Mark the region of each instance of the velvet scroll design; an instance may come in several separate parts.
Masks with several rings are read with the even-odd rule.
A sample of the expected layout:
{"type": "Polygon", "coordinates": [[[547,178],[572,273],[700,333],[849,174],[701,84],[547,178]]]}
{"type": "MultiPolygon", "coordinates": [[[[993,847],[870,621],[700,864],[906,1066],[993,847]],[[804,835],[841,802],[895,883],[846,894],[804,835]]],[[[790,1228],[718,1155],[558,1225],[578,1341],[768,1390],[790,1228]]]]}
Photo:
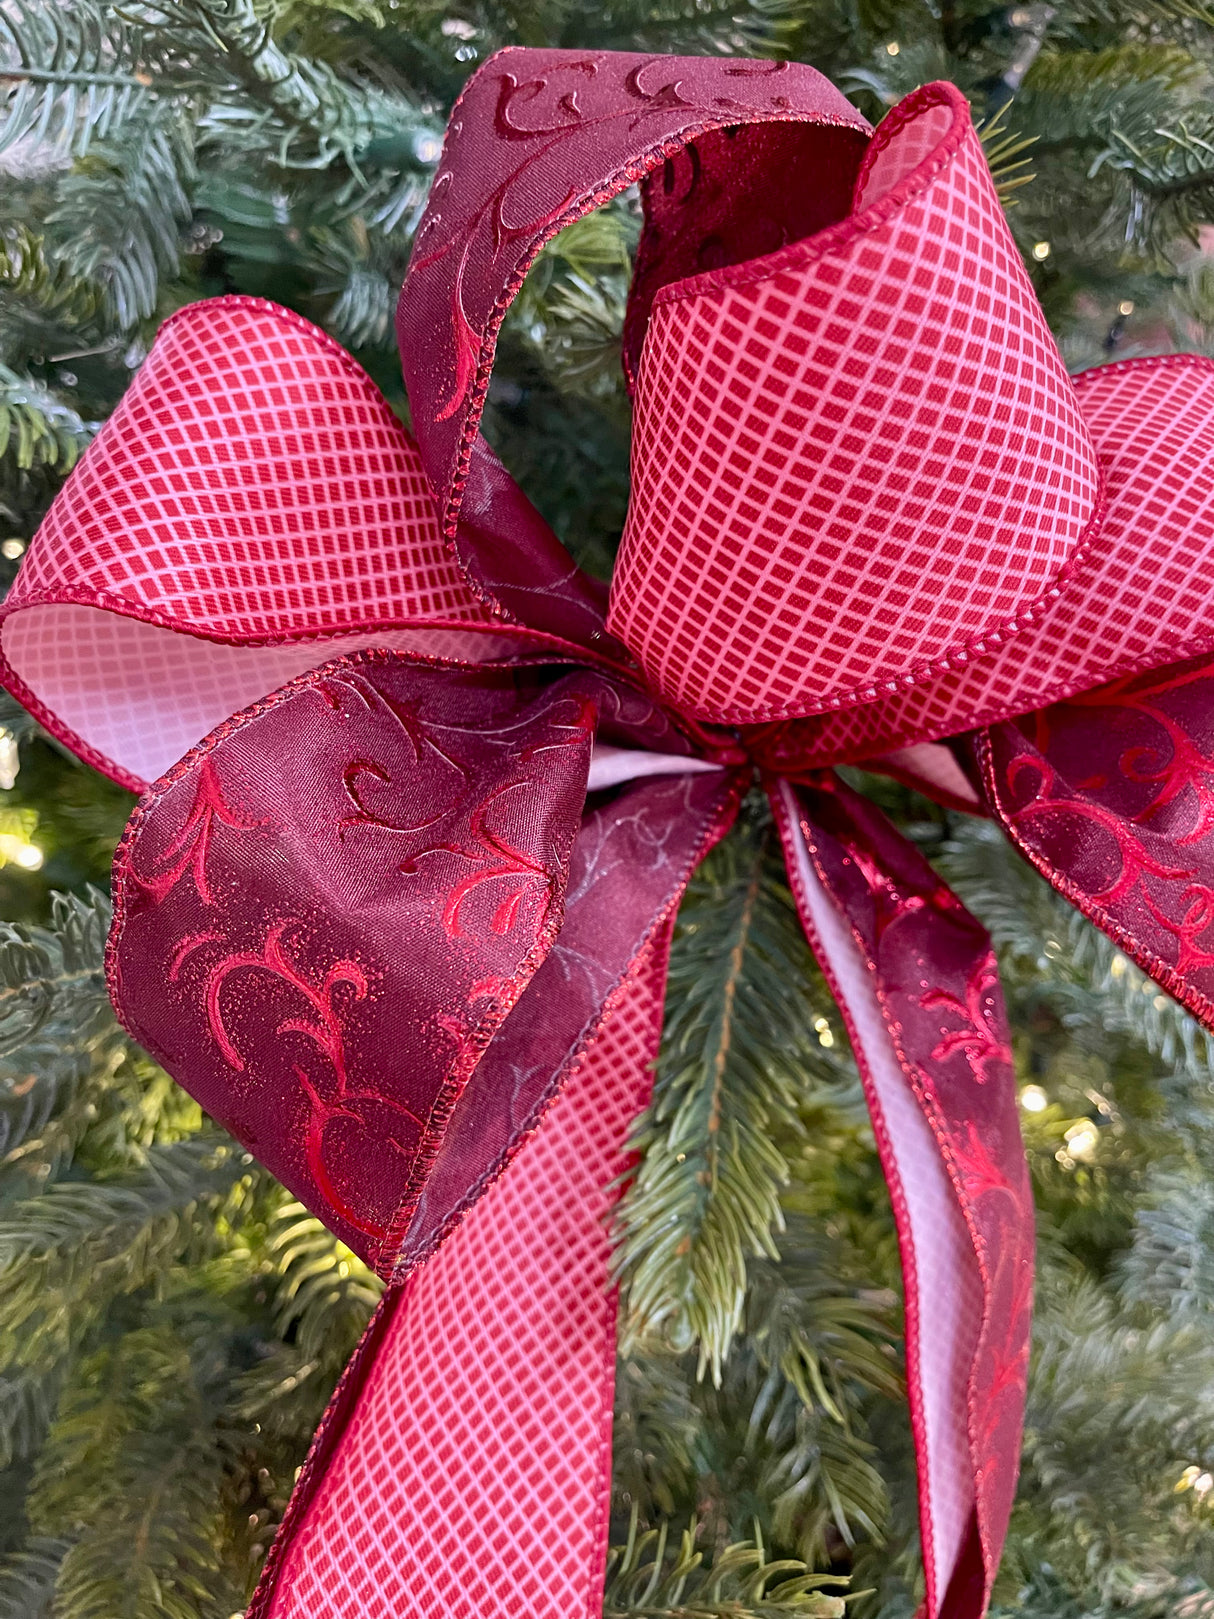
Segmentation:
{"type": "Polygon", "coordinates": [[[117,779],[147,789],[116,858],[110,989],[128,1028],[389,1283],[386,1301],[321,1425],[250,1614],[516,1616],[544,1545],[577,1544],[577,1574],[537,1619],[593,1619],[602,1583],[613,1333],[602,1225],[615,1150],[653,1050],[670,928],[685,882],[758,779],[771,799],[801,917],[848,1023],[893,1200],[906,1284],[908,1382],[918,1468],[927,1619],[978,1619],[989,1603],[1015,1485],[1032,1291],[1032,1220],[1017,1127],[1009,1035],[990,940],[923,860],[833,768],[865,759],[957,806],[989,810],[1039,869],[1200,1017],[1210,1017],[1213,742],[1207,723],[1214,573],[1214,365],[1183,355],[1067,376],[1006,226],[963,96],[947,84],[917,90],[873,134],[834,87],[804,65],[511,50],[483,65],[457,103],[401,301],[399,327],[415,440],[347,354],[296,315],[241,297],[180,310],[47,516],[0,617],[0,675],[55,733],[117,779]],[[636,182],[646,214],[625,331],[625,371],[635,394],[632,502],[611,592],[579,570],[478,433],[499,328],[527,267],[555,230],[636,182]],[[460,1545],[506,1574],[483,1590],[447,1583],[460,1545]]]}

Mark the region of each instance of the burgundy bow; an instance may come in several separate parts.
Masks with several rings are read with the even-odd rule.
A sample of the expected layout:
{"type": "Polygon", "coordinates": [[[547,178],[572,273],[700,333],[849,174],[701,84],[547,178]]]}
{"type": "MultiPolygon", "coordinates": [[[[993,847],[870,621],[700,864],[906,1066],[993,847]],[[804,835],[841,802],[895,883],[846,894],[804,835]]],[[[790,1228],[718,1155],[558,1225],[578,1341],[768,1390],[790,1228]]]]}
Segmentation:
{"type": "Polygon", "coordinates": [[[1002,1000],[988,938],[923,860],[831,766],[865,759],[951,803],[988,810],[1043,872],[1181,1001],[1208,1019],[1214,985],[1214,832],[1204,614],[1214,590],[1214,366],[1191,356],[1128,363],[1068,379],[1007,229],[964,99],[947,84],[916,91],[874,133],[820,74],[797,64],[508,50],[479,69],[457,104],[399,309],[415,443],[347,355],[292,313],[241,297],[194,305],[166,321],[147,363],[49,513],[3,610],[3,680],[47,725],[103,771],[146,790],[116,857],[110,990],[130,1030],[391,1285],[323,1423],[250,1613],[262,1616],[591,1616],[601,1599],[614,1323],[601,1214],[656,1043],[671,921],[690,871],[729,826],[757,766],[770,795],[800,915],[849,1025],[893,1199],[906,1281],[908,1382],[919,1466],[928,1619],[978,1619],[988,1600],[1014,1492],[1028,1342],[1033,1231],[1002,1000]],[[632,501],[610,597],[572,561],[478,435],[498,326],[537,251],[561,226],[640,181],[646,218],[625,326],[625,366],[636,397],[632,501]]]}

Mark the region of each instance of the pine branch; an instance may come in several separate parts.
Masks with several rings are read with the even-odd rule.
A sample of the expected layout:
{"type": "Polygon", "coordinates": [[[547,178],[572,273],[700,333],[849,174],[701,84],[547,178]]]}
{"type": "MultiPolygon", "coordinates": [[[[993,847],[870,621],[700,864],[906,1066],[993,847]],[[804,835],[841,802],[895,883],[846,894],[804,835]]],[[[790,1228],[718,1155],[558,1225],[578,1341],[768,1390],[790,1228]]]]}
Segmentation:
{"type": "Polygon", "coordinates": [[[276,1321],[283,1338],[292,1335],[302,1354],[311,1359],[322,1354],[335,1338],[344,1343],[359,1336],[382,1293],[382,1284],[371,1270],[299,1203],[290,1202],[277,1212],[270,1250],[277,1257],[276,1321]]]}
{"type": "Polygon", "coordinates": [[[793,1559],[767,1561],[762,1545],[747,1541],[724,1547],[708,1568],[696,1546],[698,1528],[694,1521],[682,1534],[676,1548],[669,1545],[668,1527],[638,1534],[638,1520],[634,1514],[628,1543],[610,1551],[603,1619],[795,1619],[842,1619],[845,1603],[822,1588],[847,1582],[807,1572],[805,1565],[793,1559]]]}
{"type": "Polygon", "coordinates": [[[195,47],[192,63],[197,87],[208,94],[211,104],[199,124],[205,136],[232,150],[241,138],[263,148],[281,168],[324,169],[340,161],[362,182],[361,158],[380,141],[390,141],[393,158],[408,157],[415,168],[417,137],[442,132],[405,97],[339,74],[326,62],[297,54],[279,43],[273,29],[274,13],[259,8],[252,0],[149,0],[149,15],[155,18],[161,37],[181,50],[189,40],[195,47]],[[223,77],[219,81],[204,74],[206,63],[223,63],[223,77]],[[400,139],[406,131],[414,137],[406,144],[400,139]]]}
{"type": "Polygon", "coordinates": [[[819,1409],[846,1430],[857,1389],[895,1399],[903,1395],[903,1384],[889,1349],[896,1337],[890,1299],[871,1290],[839,1291],[840,1255],[812,1225],[799,1218],[791,1222],[779,1264],[764,1260],[756,1264],[745,1310],[747,1340],[764,1368],[778,1369],[807,1410],[819,1409]]]}
{"type": "Polygon", "coordinates": [[[832,1531],[852,1545],[861,1533],[879,1542],[887,1510],[886,1489],[866,1436],[863,1413],[873,1395],[900,1402],[904,1391],[895,1349],[896,1335],[892,1296],[869,1289],[840,1288],[840,1253],[808,1221],[792,1218],[779,1265],[763,1259],[755,1265],[746,1302],[742,1340],[726,1372],[720,1404],[745,1414],[748,1446],[758,1462],[757,1490],[770,1505],[773,1528],[781,1542],[811,1560],[824,1558],[832,1531]]]}
{"type": "Polygon", "coordinates": [[[69,1540],[51,1536],[40,1536],[32,1539],[20,1553],[0,1565],[0,1619],[54,1619],[56,1584],[61,1566],[71,1544],[69,1540]]]}
{"type": "Polygon", "coordinates": [[[0,289],[41,312],[61,315],[74,322],[87,321],[97,316],[99,305],[91,290],[72,277],[62,262],[52,262],[47,252],[45,237],[21,225],[15,224],[0,232],[0,289]]]}
{"type": "Polygon", "coordinates": [[[694,1501],[697,1465],[701,1448],[702,1415],[691,1396],[695,1367],[646,1344],[636,1353],[617,1362],[613,1427],[613,1495],[625,1515],[634,1512],[645,1525],[673,1516],[683,1501],[694,1501]]]}
{"type": "Polygon", "coordinates": [[[180,264],[179,229],[190,218],[191,208],[186,187],[193,176],[192,128],[180,107],[152,105],[144,116],[127,120],[121,142],[95,142],[88,157],[60,182],[55,209],[48,216],[56,258],[76,282],[97,290],[109,326],[124,334],[156,311],[161,279],[176,276],[180,264]]]}
{"type": "Polygon", "coordinates": [[[1026,1428],[1024,1498],[1038,1506],[1049,1537],[1045,1556],[1076,1592],[1091,1589],[1114,1607],[1122,1596],[1181,1594],[1185,1581],[1207,1568],[1208,1524],[1202,1498],[1176,1499],[1185,1460],[1208,1469],[1214,1458],[1208,1439],[1214,1410],[1214,1352],[1209,1333],[1191,1319],[1156,1319],[1145,1327],[1092,1278],[1077,1276],[1073,1261],[1065,1270],[1043,1268],[1035,1363],[1026,1428]]]}
{"type": "Polygon", "coordinates": [[[35,1531],[75,1515],[77,1532],[64,1557],[56,1581],[55,1612],[64,1619],[110,1619],[118,1612],[130,1619],[196,1619],[202,1604],[233,1604],[243,1593],[223,1590],[216,1576],[216,1555],[226,1458],[211,1432],[214,1415],[185,1341],[168,1326],[135,1329],[86,1359],[65,1395],[38,1464],[28,1509],[35,1531]]]}
{"type": "Polygon", "coordinates": [[[1005,209],[1013,208],[1017,201],[1014,193],[1032,182],[1035,177],[1031,168],[1031,160],[1020,155],[1034,145],[1037,137],[1023,135],[1007,128],[1006,115],[1009,102],[987,119],[979,121],[976,126],[998,195],[1005,209]]]}
{"type": "Polygon", "coordinates": [[[37,1373],[19,1371],[0,1374],[0,1471],[35,1455],[43,1439],[58,1397],[59,1379],[42,1369],[37,1373]]]}
{"type": "MultiPolygon", "coordinates": [[[[66,895],[53,895],[52,924],[45,929],[0,922],[0,1170],[32,1152],[36,1136],[76,1098],[79,1087],[93,1073],[102,1083],[125,1040],[116,1027],[105,990],[103,960],[110,915],[109,900],[94,889],[86,902],[66,895]]],[[[60,1148],[43,1157],[49,1171],[60,1148]]],[[[74,1120],[76,1132],[88,1121],[74,1120]]]]}
{"type": "Polygon", "coordinates": [[[368,1268],[298,1203],[287,1200],[273,1215],[268,1253],[275,1265],[274,1324],[281,1342],[242,1378],[238,1405],[242,1417],[259,1422],[270,1435],[307,1440],[323,1413],[328,1394],[362,1334],[382,1292],[382,1284],[368,1268]]]}
{"type": "Polygon", "coordinates": [[[592,399],[615,399],[623,404],[623,380],[619,349],[632,262],[641,223],[636,205],[618,198],[611,205],[582,218],[562,231],[539,256],[508,316],[509,330],[528,342],[541,366],[560,392],[592,399]]]}
{"type": "Polygon", "coordinates": [[[1206,1176],[1164,1172],[1155,1177],[1148,1191],[1149,1203],[1137,1212],[1132,1246],[1119,1265],[1120,1292],[1126,1300],[1165,1315],[1170,1320],[1214,1318],[1214,1186],[1206,1176]]]}
{"type": "Polygon", "coordinates": [[[110,900],[94,888],[86,901],[64,893],[52,895],[52,925],[47,929],[0,921],[0,1058],[9,1058],[33,1041],[53,1016],[60,1022],[60,1039],[66,1026],[92,1031],[107,1018],[108,1006],[104,980],[104,951],[111,915],[110,900]]]}
{"type": "Polygon", "coordinates": [[[196,1219],[202,1207],[217,1212],[245,1174],[241,1155],[225,1137],[209,1132],[148,1151],[144,1173],[116,1183],[64,1182],[51,1185],[42,1196],[14,1204],[0,1223],[0,1332],[14,1344],[12,1363],[20,1365],[45,1354],[49,1345],[69,1343],[77,1328],[76,1316],[93,1317],[107,1299],[140,1289],[180,1256],[198,1256],[216,1241],[213,1226],[196,1219]]]}
{"type": "Polygon", "coordinates": [[[0,154],[20,141],[59,149],[74,156],[85,156],[94,138],[105,138],[152,101],[152,84],[163,64],[149,54],[143,27],[111,7],[94,0],[75,0],[59,5],[38,4],[38,0],[13,0],[0,11],[0,86],[4,87],[0,108],[0,154]]]}
{"type": "Polygon", "coordinates": [[[751,824],[726,841],[696,876],[683,906],[668,988],[669,1012],[652,1104],[637,1125],[630,1145],[642,1155],[617,1212],[617,1270],[627,1291],[626,1346],[648,1333],[662,1337],[677,1352],[698,1345],[702,1361],[717,1376],[742,1317],[749,1254],[778,1256],[773,1233],[782,1224],[779,1197],[789,1173],[784,1143],[800,1134],[799,1109],[818,1042],[806,983],[809,956],[766,827],[751,824]]]}
{"type": "Polygon", "coordinates": [[[57,400],[50,390],[27,377],[21,377],[0,363],[0,456],[11,454],[21,469],[43,466],[55,468],[65,474],[69,472],[98,429],[99,423],[85,423],[77,413],[57,400]]]}

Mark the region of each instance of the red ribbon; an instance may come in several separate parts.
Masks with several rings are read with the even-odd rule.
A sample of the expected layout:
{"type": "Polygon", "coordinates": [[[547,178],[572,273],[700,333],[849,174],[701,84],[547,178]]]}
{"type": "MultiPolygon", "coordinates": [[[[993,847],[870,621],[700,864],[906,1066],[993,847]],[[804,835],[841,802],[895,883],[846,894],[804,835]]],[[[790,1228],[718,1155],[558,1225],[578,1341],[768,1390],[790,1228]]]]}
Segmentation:
{"type": "Polygon", "coordinates": [[[614,1321],[602,1213],[657,1039],[671,921],[693,866],[728,828],[756,766],[768,787],[801,917],[849,1025],[893,1199],[906,1281],[908,1382],[918,1459],[928,1619],[977,1619],[988,1602],[1015,1488],[1032,1290],[1032,1223],[1002,999],[988,937],[914,850],[830,768],[862,759],[957,806],[988,810],[1041,871],[1202,1019],[1214,1003],[1214,771],[1207,703],[1214,567],[1214,366],[1182,355],[1067,376],[1006,226],[963,97],[947,84],[916,91],[874,133],[820,74],[797,64],[508,50],[478,71],[457,104],[401,301],[400,330],[416,443],[347,355],[292,313],[241,297],[190,306],[167,321],[146,364],[47,516],[2,612],[3,680],[51,730],[120,782],[147,789],[116,857],[110,991],[130,1031],[390,1284],[324,1420],[250,1614],[588,1617],[599,1610],[606,1527],[614,1321]],[[646,215],[625,330],[625,367],[636,394],[632,500],[611,595],[580,571],[477,434],[499,323],[537,251],[561,226],[639,181],[646,215]]]}

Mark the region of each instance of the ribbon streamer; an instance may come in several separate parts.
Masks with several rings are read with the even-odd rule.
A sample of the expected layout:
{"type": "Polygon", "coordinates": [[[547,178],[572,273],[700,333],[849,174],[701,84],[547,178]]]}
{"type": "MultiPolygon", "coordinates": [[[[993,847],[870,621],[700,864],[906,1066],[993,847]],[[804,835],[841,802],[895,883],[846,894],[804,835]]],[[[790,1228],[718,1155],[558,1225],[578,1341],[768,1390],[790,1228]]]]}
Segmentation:
{"type": "Polygon", "coordinates": [[[989,1601],[1015,1488],[1032,1294],[1032,1223],[1003,1004],[989,939],[913,848],[832,767],[861,760],[958,807],[991,814],[1046,877],[1207,1024],[1214,1001],[1214,761],[1209,723],[1214,583],[1214,364],[1188,355],[1109,366],[1069,379],[1006,226],[964,98],[948,84],[919,89],[873,131],[819,73],[799,64],[511,49],[484,64],[457,103],[401,300],[399,327],[415,440],[344,351],[293,313],[240,297],[178,311],[46,518],[1,613],[0,677],[51,731],[142,798],[116,856],[110,993],[132,1033],[389,1284],[319,1431],[249,1612],[255,1618],[575,1619],[599,1612],[608,1504],[614,1317],[603,1216],[657,1040],[672,918],[693,867],[727,830],[757,770],[770,796],[798,909],[851,1032],[893,1201],[905,1276],[908,1380],[920,1486],[926,1619],[979,1619],[989,1601]],[[623,338],[634,409],[632,497],[611,592],[578,569],[478,434],[500,322],[537,252],[561,227],[636,183],[646,211],[623,338]]]}

